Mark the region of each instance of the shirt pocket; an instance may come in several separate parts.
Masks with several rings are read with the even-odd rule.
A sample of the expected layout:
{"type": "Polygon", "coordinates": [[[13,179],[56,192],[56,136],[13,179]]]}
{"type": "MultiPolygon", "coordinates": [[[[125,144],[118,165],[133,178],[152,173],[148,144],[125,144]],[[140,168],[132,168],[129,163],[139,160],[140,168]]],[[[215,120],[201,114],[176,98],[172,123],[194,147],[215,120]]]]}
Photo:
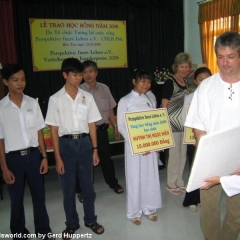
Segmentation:
{"type": "Polygon", "coordinates": [[[77,117],[80,121],[81,120],[87,121],[87,115],[88,117],[87,113],[88,114],[87,110],[87,106],[81,105],[79,103],[77,111],[77,117]]]}
{"type": "Polygon", "coordinates": [[[109,104],[108,99],[100,99],[99,102],[100,103],[99,106],[99,110],[102,111],[109,111],[109,104]]]}
{"type": "Polygon", "coordinates": [[[26,122],[26,127],[27,129],[34,128],[36,124],[35,115],[33,114],[26,114],[25,118],[26,122]]]}

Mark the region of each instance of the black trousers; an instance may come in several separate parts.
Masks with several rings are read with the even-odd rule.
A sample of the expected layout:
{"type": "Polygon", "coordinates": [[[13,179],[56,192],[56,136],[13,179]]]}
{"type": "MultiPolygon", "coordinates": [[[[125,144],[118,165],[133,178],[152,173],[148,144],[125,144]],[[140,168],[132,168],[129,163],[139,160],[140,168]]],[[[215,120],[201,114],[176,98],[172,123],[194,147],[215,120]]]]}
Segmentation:
{"type": "Polygon", "coordinates": [[[111,158],[110,147],[108,136],[108,132],[107,129],[103,129],[99,128],[97,130],[97,138],[98,150],[98,154],[100,159],[100,163],[105,181],[109,186],[110,188],[114,188],[118,185],[118,181],[115,176],[115,171],[114,164],[111,158]]]}
{"type": "MultiPolygon", "coordinates": [[[[118,185],[118,181],[115,176],[115,170],[113,160],[111,159],[110,146],[108,136],[108,131],[105,127],[105,129],[98,128],[97,131],[97,137],[98,153],[100,160],[100,164],[105,181],[109,186],[110,188],[114,188],[118,185]]],[[[77,180],[76,193],[81,193],[81,190],[78,182],[77,180]]]]}
{"type": "MultiPolygon", "coordinates": [[[[39,173],[39,170],[41,162],[41,154],[38,148],[31,153],[27,155],[23,156],[12,154],[6,154],[6,159],[7,165],[9,169],[14,175],[16,179],[14,183],[8,185],[8,189],[11,201],[11,211],[10,228],[12,234],[18,233],[25,234],[29,233],[25,225],[24,198],[24,194],[25,184],[27,180],[30,191],[32,199],[35,230],[36,235],[37,233],[43,234],[52,233],[49,224],[49,218],[45,204],[45,197],[44,176],[39,173]]],[[[16,237],[12,239],[21,239],[17,237],[16,237]]],[[[21,238],[26,239],[28,238],[21,238]]]]}
{"type": "MultiPolygon", "coordinates": [[[[191,192],[186,192],[185,197],[183,202],[183,206],[186,207],[192,205],[198,205],[196,204],[200,203],[200,193],[199,189],[197,189],[191,192]]],[[[189,163],[189,173],[190,173],[193,162],[196,149],[197,148],[193,145],[188,145],[187,148],[187,156],[189,163]]]]}

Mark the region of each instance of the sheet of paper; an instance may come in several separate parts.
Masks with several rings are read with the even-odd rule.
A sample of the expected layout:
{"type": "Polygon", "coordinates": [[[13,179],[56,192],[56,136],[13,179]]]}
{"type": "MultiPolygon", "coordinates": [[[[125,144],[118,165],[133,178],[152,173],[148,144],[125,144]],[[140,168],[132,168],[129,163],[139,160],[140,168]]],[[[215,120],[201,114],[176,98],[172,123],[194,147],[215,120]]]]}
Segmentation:
{"type": "Polygon", "coordinates": [[[190,192],[201,187],[205,184],[203,180],[210,177],[219,176],[225,176],[230,174],[236,170],[240,170],[240,126],[223,132],[207,135],[202,137],[200,140],[192,168],[187,187],[187,192],[190,192]]]}

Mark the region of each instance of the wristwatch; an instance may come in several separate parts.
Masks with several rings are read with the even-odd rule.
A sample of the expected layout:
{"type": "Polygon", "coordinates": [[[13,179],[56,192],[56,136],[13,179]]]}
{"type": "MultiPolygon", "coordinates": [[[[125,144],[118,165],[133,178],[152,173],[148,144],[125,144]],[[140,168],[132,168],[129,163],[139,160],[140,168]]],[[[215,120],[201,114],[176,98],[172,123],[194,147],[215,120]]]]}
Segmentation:
{"type": "Polygon", "coordinates": [[[42,156],[42,160],[45,159],[47,159],[48,161],[49,157],[47,155],[46,156],[42,156]]]}

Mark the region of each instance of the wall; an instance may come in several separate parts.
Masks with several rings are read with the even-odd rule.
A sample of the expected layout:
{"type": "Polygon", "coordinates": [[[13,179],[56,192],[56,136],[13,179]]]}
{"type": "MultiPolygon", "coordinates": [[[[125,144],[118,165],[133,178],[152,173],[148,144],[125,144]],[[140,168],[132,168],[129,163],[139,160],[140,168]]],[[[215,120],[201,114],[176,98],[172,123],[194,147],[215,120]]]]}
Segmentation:
{"type": "Polygon", "coordinates": [[[184,12],[184,51],[186,51],[190,53],[192,57],[192,60],[194,64],[202,63],[202,58],[200,44],[199,24],[198,23],[198,6],[200,6],[196,3],[200,1],[201,0],[184,0],[184,8],[183,6],[184,12]]]}

